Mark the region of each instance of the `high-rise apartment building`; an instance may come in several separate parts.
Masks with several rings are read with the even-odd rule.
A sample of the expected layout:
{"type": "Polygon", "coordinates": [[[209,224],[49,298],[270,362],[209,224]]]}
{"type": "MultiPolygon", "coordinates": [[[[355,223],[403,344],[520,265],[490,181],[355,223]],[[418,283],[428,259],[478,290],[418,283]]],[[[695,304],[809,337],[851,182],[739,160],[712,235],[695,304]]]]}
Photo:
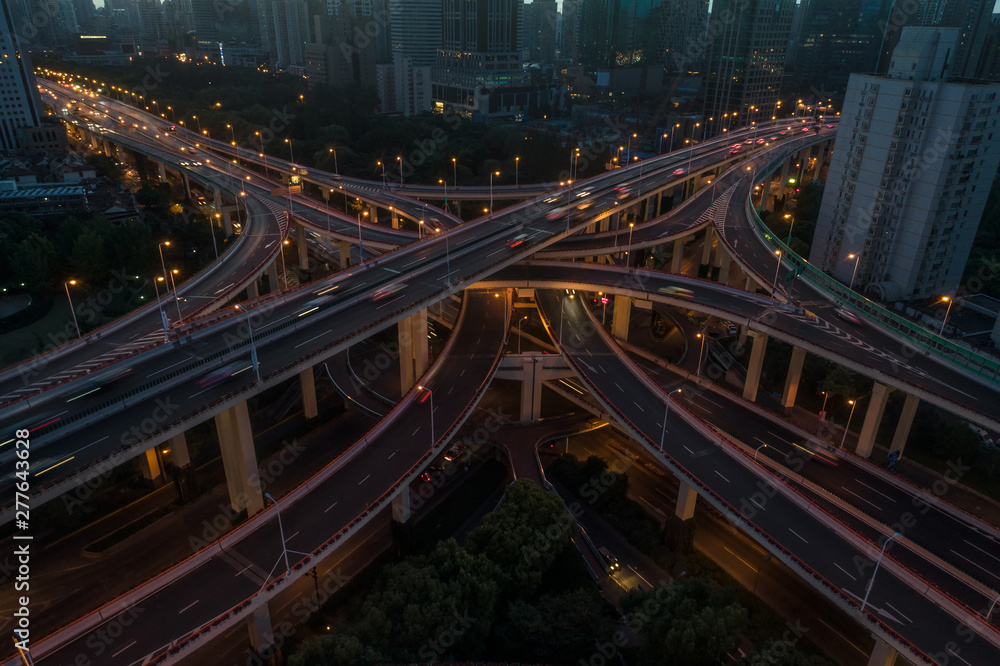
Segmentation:
{"type": "Polygon", "coordinates": [[[824,98],[844,90],[851,73],[874,73],[877,69],[882,36],[882,27],[887,21],[893,0],[839,0],[832,2],[821,0],[804,0],[799,9],[802,23],[797,35],[794,60],[790,60],[789,65],[794,68],[793,80],[797,90],[802,91],[812,88],[826,93],[819,96],[824,98]]]}
{"type": "Polygon", "coordinates": [[[563,0],[560,18],[559,39],[559,53],[561,61],[574,64],[580,61],[579,48],[581,24],[582,0],[563,0]]]}
{"type": "Polygon", "coordinates": [[[953,295],[959,284],[1000,160],[1000,84],[972,82],[950,76],[962,37],[960,29],[906,27],[892,55],[887,75],[855,74],[850,78],[809,261],[859,290],[886,301],[921,299],[938,295],[953,295]]]}
{"type": "Polygon", "coordinates": [[[534,0],[532,3],[524,6],[523,35],[523,44],[526,60],[530,62],[553,63],[555,60],[558,13],[556,0],[534,0]]]}
{"type": "Polygon", "coordinates": [[[796,0],[715,0],[709,30],[712,39],[706,74],[704,116],[711,119],[711,129],[718,132],[725,123],[724,114],[737,114],[737,122],[741,124],[754,120],[769,120],[775,113],[784,70],[786,54],[796,0]]]}
{"type": "Polygon", "coordinates": [[[40,126],[41,122],[42,108],[30,59],[27,52],[20,43],[15,19],[7,2],[1,2],[0,7],[3,21],[0,27],[0,94],[4,100],[0,109],[0,152],[6,153],[20,151],[24,146],[24,133],[26,129],[40,126]]]}
{"type": "Polygon", "coordinates": [[[580,60],[588,69],[626,67],[662,61],[659,51],[660,41],[660,17],[662,0],[581,0],[580,19],[580,38],[578,48],[580,60]]]}
{"type": "Polygon", "coordinates": [[[391,41],[393,58],[403,56],[409,58],[412,67],[429,67],[435,64],[438,51],[442,46],[442,28],[443,24],[442,5],[443,0],[406,0],[389,3],[391,41]]]}
{"type": "Polygon", "coordinates": [[[664,0],[660,14],[660,37],[659,60],[669,71],[682,74],[700,72],[705,62],[707,53],[706,46],[709,40],[707,31],[708,25],[708,0],[664,0]]]}

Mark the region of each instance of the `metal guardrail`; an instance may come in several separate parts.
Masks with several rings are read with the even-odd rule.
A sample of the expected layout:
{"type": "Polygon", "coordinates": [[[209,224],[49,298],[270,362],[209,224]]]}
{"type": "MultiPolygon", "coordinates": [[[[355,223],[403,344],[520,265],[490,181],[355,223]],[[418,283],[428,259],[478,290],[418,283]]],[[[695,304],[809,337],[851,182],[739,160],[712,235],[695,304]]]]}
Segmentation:
{"type": "MultiPolygon", "coordinates": [[[[856,311],[902,335],[915,350],[920,350],[926,355],[933,354],[983,378],[996,382],[1000,381],[1000,361],[994,360],[945,338],[903,317],[859,294],[811,264],[795,252],[766,227],[750,197],[746,200],[746,213],[758,237],[773,249],[781,251],[782,261],[792,265],[795,271],[804,276],[816,287],[829,294],[836,303],[849,306],[856,311]]],[[[784,158],[776,158],[757,171],[754,176],[755,180],[772,172],[779,167],[784,158]]]]}

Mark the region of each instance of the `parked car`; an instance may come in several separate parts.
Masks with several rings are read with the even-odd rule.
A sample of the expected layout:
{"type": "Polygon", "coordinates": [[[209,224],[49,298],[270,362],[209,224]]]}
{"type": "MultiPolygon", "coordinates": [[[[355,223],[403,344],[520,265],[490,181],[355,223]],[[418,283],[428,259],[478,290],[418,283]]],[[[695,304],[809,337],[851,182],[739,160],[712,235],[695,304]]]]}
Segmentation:
{"type": "Polygon", "coordinates": [[[598,549],[600,554],[603,556],[605,565],[607,567],[608,571],[612,573],[620,569],[620,564],[617,559],[607,548],[602,546],[598,549]]]}

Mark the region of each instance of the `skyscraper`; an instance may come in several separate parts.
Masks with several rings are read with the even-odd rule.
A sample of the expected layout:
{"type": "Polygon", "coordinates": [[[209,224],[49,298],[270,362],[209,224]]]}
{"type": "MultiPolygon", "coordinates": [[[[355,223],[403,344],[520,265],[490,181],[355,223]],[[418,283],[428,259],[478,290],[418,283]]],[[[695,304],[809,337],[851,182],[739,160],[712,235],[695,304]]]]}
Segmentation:
{"type": "Polygon", "coordinates": [[[701,70],[706,58],[705,43],[708,38],[707,32],[708,22],[708,0],[664,0],[660,17],[660,36],[659,61],[666,66],[669,71],[680,73],[697,72],[701,70]]]}
{"type": "Polygon", "coordinates": [[[442,0],[406,0],[389,3],[391,39],[393,57],[402,56],[408,58],[414,67],[431,66],[435,64],[438,51],[442,45],[442,0]]]}
{"type": "Polygon", "coordinates": [[[801,4],[802,24],[798,35],[795,61],[788,63],[795,68],[793,79],[798,90],[806,90],[813,87],[826,93],[823,98],[836,92],[844,92],[850,73],[874,73],[877,67],[882,37],[882,28],[887,20],[893,0],[839,0],[835,2],[813,0],[801,4]]]}
{"type": "Polygon", "coordinates": [[[850,77],[825,191],[809,259],[815,265],[873,296],[888,301],[919,299],[937,295],[953,295],[960,281],[1000,159],[1000,133],[996,124],[1000,109],[1000,84],[978,83],[951,77],[952,58],[962,38],[960,29],[908,27],[903,30],[885,76],[857,74],[850,77]]]}
{"type": "Polygon", "coordinates": [[[535,0],[530,4],[524,6],[523,39],[526,59],[531,62],[553,63],[555,59],[556,39],[556,31],[558,15],[556,0],[535,0]]]}
{"type": "Polygon", "coordinates": [[[37,89],[30,59],[26,50],[22,50],[12,12],[7,2],[1,2],[3,23],[0,27],[0,90],[4,103],[0,109],[0,152],[12,152],[21,150],[24,145],[24,132],[26,128],[39,127],[41,123],[41,104],[37,89]]]}
{"type": "Polygon", "coordinates": [[[579,54],[581,62],[590,69],[630,66],[662,61],[659,51],[660,37],[660,16],[662,0],[581,0],[579,54]]]}
{"type": "Polygon", "coordinates": [[[737,113],[738,123],[768,119],[774,115],[784,70],[785,58],[790,32],[795,0],[715,0],[709,32],[712,38],[710,55],[706,69],[705,104],[704,116],[712,119],[713,130],[719,131],[723,122],[723,114],[737,113]]]}
{"type": "Polygon", "coordinates": [[[953,71],[956,76],[975,77],[990,27],[990,20],[995,2],[991,0],[946,0],[938,26],[959,28],[960,40],[955,58],[955,64],[953,71]]]}

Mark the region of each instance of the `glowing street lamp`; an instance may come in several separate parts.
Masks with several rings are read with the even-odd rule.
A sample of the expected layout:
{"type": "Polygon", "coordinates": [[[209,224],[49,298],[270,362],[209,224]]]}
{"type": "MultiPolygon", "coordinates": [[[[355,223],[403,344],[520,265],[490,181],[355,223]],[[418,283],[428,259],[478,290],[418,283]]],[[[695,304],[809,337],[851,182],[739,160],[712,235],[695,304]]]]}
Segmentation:
{"type": "Polygon", "coordinates": [[[662,453],[665,436],[665,431],[669,410],[670,396],[676,393],[681,393],[683,389],[679,388],[672,391],[668,392],[665,402],[665,410],[659,446],[660,453],[662,453]]]}
{"type": "Polygon", "coordinates": [[[75,327],[79,338],[83,338],[81,332],[75,312],[68,287],[71,285],[76,285],[77,281],[73,279],[63,283],[66,293],[75,327]]]}
{"type": "Polygon", "coordinates": [[[848,255],[848,259],[855,259],[855,266],[853,271],[849,289],[853,290],[853,286],[855,278],[858,268],[860,258],[860,254],[852,254],[854,253],[848,255]]]}
{"type": "Polygon", "coordinates": [[[857,404],[857,400],[850,400],[847,402],[851,405],[851,409],[848,421],[843,433],[842,440],[840,444],[840,448],[844,448],[846,440],[846,438],[853,415],[855,409],[857,404]]]}
{"type": "Polygon", "coordinates": [[[501,172],[497,171],[495,172],[491,172],[490,177],[490,202],[489,211],[491,215],[493,212],[493,180],[494,176],[499,176],[501,172]]]}
{"type": "Polygon", "coordinates": [[[950,311],[952,305],[955,299],[951,297],[947,296],[942,296],[939,302],[947,302],[948,304],[946,312],[940,328],[939,335],[943,335],[945,327],[950,311]]]}

